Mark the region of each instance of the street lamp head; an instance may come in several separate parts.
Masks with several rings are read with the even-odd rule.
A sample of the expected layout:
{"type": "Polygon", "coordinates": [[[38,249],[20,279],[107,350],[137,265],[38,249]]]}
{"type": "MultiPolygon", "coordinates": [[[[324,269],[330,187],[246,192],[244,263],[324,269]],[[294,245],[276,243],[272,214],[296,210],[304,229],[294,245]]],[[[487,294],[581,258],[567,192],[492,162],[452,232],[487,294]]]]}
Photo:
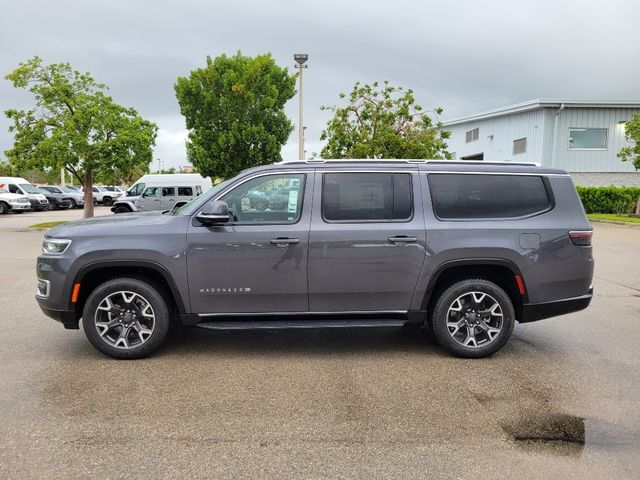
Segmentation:
{"type": "Polygon", "coordinates": [[[303,65],[308,59],[308,54],[294,54],[294,59],[298,64],[299,65],[303,65]]]}

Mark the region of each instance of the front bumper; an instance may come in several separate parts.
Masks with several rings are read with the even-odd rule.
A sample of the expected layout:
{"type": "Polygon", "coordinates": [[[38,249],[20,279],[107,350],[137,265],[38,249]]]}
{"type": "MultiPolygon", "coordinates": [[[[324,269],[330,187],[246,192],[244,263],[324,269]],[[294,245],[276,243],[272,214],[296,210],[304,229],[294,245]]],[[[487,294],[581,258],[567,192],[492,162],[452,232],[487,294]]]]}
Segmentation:
{"type": "Polygon", "coordinates": [[[49,317],[63,324],[65,329],[79,329],[79,323],[75,311],[61,310],[56,310],[43,306],[39,299],[37,298],[40,307],[44,314],[49,317]]]}
{"type": "Polygon", "coordinates": [[[10,210],[13,211],[21,211],[30,210],[31,208],[31,204],[29,203],[9,203],[10,210]]]}
{"type": "Polygon", "coordinates": [[[31,209],[40,211],[44,210],[48,210],[52,209],[52,205],[47,201],[46,203],[42,203],[41,201],[32,199],[29,199],[31,209]]]}
{"type": "Polygon", "coordinates": [[[522,318],[519,319],[520,323],[527,323],[579,311],[587,308],[592,300],[593,294],[592,286],[585,295],[548,302],[533,304],[524,304],[523,309],[522,318]]]}

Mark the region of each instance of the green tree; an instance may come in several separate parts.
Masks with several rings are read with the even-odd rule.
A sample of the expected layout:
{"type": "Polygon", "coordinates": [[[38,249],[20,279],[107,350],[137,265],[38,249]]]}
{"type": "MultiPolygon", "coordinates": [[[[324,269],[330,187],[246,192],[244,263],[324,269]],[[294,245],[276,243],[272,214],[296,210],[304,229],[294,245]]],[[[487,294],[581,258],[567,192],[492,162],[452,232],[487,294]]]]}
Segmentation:
{"type": "Polygon", "coordinates": [[[372,85],[356,83],[348,98],[343,92],[339,94],[340,99],[347,99],[347,105],[341,107],[335,106],[324,106],[320,109],[333,112],[333,117],[328,121],[326,129],[321,133],[321,140],[327,141],[320,154],[322,158],[389,158],[412,159],[447,159],[451,157],[445,141],[450,136],[450,132],[444,130],[439,122],[434,122],[429,113],[437,115],[442,113],[441,107],[427,113],[416,101],[412,90],[392,86],[387,80],[381,84],[375,81],[372,85]]]}
{"type": "Polygon", "coordinates": [[[293,125],[284,113],[284,104],[295,95],[295,75],[289,75],[288,70],[277,65],[270,54],[260,55],[255,58],[244,56],[239,52],[234,56],[221,55],[215,58],[207,57],[206,66],[192,71],[189,77],[179,77],[175,85],[176,96],[189,131],[187,143],[187,158],[203,176],[227,178],[246,168],[281,161],[281,149],[293,129],[293,125]]]}
{"type": "Polygon", "coordinates": [[[115,180],[127,172],[137,169],[147,170],[152,158],[152,150],[157,133],[157,126],[139,116],[136,110],[116,104],[105,92],[106,86],[96,82],[89,73],[81,73],[72,69],[69,63],[45,65],[37,55],[4,77],[13,83],[14,87],[28,90],[35,97],[35,107],[29,110],[8,109],[5,113],[13,123],[8,130],[14,134],[14,147],[5,153],[11,164],[19,168],[66,169],[85,187],[85,217],[93,216],[93,206],[91,189],[94,177],[106,180],[115,180]]]}
{"type": "MultiPolygon", "coordinates": [[[[640,114],[634,113],[631,120],[625,123],[625,139],[634,145],[623,147],[617,155],[623,161],[631,161],[636,170],[640,170],[640,114]]],[[[639,197],[636,204],[635,214],[640,216],[640,197],[639,197]]]]}

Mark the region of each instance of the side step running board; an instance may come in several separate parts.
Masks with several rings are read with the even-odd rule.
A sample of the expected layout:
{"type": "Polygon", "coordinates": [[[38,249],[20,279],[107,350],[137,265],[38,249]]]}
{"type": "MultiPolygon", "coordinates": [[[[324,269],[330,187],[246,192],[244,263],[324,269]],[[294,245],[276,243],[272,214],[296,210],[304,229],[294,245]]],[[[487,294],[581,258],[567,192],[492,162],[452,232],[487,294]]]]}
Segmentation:
{"type": "Polygon", "coordinates": [[[400,327],[408,324],[407,320],[368,320],[364,319],[342,320],[332,320],[310,319],[308,320],[279,320],[227,321],[229,320],[198,323],[195,326],[206,329],[215,330],[251,330],[266,329],[273,330],[331,328],[369,328],[392,327],[400,327]]]}

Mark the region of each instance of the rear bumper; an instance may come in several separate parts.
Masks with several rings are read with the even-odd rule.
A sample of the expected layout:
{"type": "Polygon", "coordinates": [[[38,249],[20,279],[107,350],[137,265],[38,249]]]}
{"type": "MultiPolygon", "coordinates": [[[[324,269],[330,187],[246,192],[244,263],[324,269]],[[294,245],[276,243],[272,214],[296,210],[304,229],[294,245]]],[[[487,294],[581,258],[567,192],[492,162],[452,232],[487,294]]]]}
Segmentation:
{"type": "Polygon", "coordinates": [[[520,323],[526,323],[562,315],[586,309],[589,305],[593,296],[593,288],[590,288],[587,294],[580,296],[549,302],[533,304],[524,304],[522,318],[519,319],[520,323]]]}
{"type": "Polygon", "coordinates": [[[65,329],[79,329],[79,323],[76,317],[75,311],[61,310],[56,310],[48,308],[44,306],[39,302],[39,306],[45,315],[63,324],[65,329]]]}

